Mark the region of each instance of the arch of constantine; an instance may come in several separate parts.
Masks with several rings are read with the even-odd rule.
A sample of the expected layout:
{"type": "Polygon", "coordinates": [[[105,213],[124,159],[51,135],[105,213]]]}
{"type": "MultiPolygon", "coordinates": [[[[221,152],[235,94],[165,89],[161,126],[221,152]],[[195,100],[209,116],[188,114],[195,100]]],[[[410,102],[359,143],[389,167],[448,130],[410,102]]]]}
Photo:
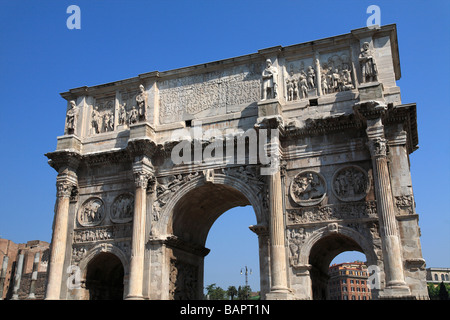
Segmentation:
{"type": "Polygon", "coordinates": [[[328,267],[333,258],[343,251],[354,250],[364,253],[377,281],[371,296],[380,299],[403,298],[427,299],[425,262],[421,254],[420,235],[409,167],[409,155],[417,149],[418,141],[415,103],[402,104],[399,86],[395,84],[401,75],[396,25],[357,29],[347,34],[285,47],[277,46],[239,57],[169,71],[144,73],[136,77],[95,86],[75,88],[61,94],[68,104],[64,135],[58,137],[56,150],[46,154],[50,164],[58,173],[56,180],[57,191],[46,299],[201,299],[203,295],[203,263],[209,249],[205,247],[208,231],[221,214],[233,207],[252,205],[257,223],[249,228],[258,235],[261,296],[265,299],[325,299],[328,267]]]}

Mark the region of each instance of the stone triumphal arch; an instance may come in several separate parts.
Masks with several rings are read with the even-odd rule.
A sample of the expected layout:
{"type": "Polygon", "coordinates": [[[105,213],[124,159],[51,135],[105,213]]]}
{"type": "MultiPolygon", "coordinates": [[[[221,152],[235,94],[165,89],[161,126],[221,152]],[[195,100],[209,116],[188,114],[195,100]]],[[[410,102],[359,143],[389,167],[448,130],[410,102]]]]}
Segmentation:
{"type": "Polygon", "coordinates": [[[202,299],[204,257],[210,252],[205,246],[209,229],[219,216],[232,207],[252,205],[257,223],[249,228],[258,235],[261,295],[265,299],[326,299],[327,269],[333,258],[345,250],[355,250],[364,253],[377,281],[373,291],[374,298],[427,298],[424,260],[422,256],[409,165],[409,154],[417,149],[416,104],[402,104],[397,80],[401,77],[396,25],[353,30],[348,34],[286,47],[272,47],[244,56],[170,71],[145,73],[133,78],[96,86],[75,88],[61,94],[68,101],[64,135],[58,137],[56,151],[47,154],[50,164],[57,172],[57,194],[46,299],[202,299]]]}

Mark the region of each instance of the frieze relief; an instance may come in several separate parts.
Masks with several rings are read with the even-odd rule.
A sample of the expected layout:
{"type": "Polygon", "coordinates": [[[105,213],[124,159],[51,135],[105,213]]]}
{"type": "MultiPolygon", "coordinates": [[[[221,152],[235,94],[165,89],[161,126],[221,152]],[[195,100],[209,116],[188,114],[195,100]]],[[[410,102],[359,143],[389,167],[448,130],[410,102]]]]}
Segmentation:
{"type": "Polygon", "coordinates": [[[114,240],[125,238],[131,238],[132,234],[132,224],[131,223],[127,224],[123,224],[106,226],[89,228],[78,229],[74,230],[73,240],[75,244],[80,243],[94,242],[99,241],[114,240]]]}
{"type": "Polygon", "coordinates": [[[287,209],[287,225],[311,223],[317,223],[338,220],[357,219],[372,218],[377,219],[377,214],[376,201],[368,201],[366,202],[355,202],[351,203],[321,206],[304,207],[293,209],[287,209]]]}
{"type": "Polygon", "coordinates": [[[160,117],[161,123],[173,122],[181,120],[182,115],[187,113],[193,115],[204,110],[224,108],[228,106],[244,104],[255,102],[260,100],[261,85],[261,73],[262,67],[260,63],[236,67],[222,71],[216,71],[204,74],[195,75],[163,81],[159,84],[160,110],[160,117]]]}

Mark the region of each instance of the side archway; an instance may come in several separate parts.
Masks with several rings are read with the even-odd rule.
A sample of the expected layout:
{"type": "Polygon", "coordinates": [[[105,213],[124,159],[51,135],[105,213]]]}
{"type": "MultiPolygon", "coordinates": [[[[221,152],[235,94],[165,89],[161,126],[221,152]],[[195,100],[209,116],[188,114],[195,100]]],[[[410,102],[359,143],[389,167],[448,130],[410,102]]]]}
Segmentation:
{"type": "Polygon", "coordinates": [[[129,272],[129,263],[125,254],[119,249],[110,244],[100,244],[88,251],[85,257],[80,263],[81,277],[81,281],[84,285],[82,290],[78,293],[78,299],[85,300],[122,300],[127,289],[127,280],[129,272]]]}
{"type": "Polygon", "coordinates": [[[357,251],[365,254],[368,265],[377,265],[377,257],[372,243],[365,238],[361,233],[351,228],[338,225],[337,223],[333,223],[320,229],[315,232],[309,237],[306,240],[300,251],[299,262],[302,265],[308,265],[310,278],[312,299],[319,300],[327,298],[328,272],[329,265],[334,258],[341,253],[347,251],[357,251]]]}

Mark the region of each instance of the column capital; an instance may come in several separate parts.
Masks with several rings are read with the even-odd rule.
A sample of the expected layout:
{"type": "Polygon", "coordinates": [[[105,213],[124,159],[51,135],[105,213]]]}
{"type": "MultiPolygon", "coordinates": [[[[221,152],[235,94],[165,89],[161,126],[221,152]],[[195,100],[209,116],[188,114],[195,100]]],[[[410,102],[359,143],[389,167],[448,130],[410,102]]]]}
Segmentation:
{"type": "Polygon", "coordinates": [[[387,155],[387,141],[385,138],[379,137],[375,137],[377,138],[371,139],[369,140],[367,144],[369,148],[372,157],[375,158],[386,157],[387,155]]]}
{"type": "Polygon", "coordinates": [[[147,156],[136,156],[134,160],[132,169],[133,169],[134,178],[136,187],[146,189],[148,185],[148,181],[152,178],[154,174],[154,170],[150,160],[147,156]]]}

